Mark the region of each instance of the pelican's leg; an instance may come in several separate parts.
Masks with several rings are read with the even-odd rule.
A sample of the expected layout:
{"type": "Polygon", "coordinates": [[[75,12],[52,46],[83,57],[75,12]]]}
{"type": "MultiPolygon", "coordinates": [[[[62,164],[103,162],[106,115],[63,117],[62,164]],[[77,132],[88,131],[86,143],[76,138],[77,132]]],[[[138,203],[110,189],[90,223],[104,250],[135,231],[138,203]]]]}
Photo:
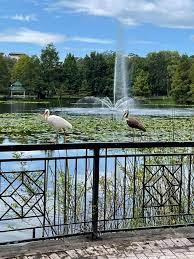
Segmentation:
{"type": "Polygon", "coordinates": [[[57,131],[55,139],[55,143],[58,144],[59,132],[57,131]]]}
{"type": "Polygon", "coordinates": [[[64,129],[64,143],[66,143],[66,133],[64,129]]]}
{"type": "Polygon", "coordinates": [[[135,131],[133,127],[133,142],[135,142],[135,131]]]}
{"type": "Polygon", "coordinates": [[[143,134],[141,130],[141,141],[143,141],[143,134]]]}

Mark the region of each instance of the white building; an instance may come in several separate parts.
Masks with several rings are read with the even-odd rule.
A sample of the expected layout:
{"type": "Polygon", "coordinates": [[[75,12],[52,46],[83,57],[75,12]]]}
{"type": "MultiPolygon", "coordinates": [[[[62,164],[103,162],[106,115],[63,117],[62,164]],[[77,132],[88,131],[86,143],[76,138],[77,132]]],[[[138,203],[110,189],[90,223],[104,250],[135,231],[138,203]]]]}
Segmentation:
{"type": "Polygon", "coordinates": [[[21,57],[22,56],[26,54],[22,53],[10,53],[9,52],[8,57],[12,59],[16,59],[18,61],[21,57]]]}

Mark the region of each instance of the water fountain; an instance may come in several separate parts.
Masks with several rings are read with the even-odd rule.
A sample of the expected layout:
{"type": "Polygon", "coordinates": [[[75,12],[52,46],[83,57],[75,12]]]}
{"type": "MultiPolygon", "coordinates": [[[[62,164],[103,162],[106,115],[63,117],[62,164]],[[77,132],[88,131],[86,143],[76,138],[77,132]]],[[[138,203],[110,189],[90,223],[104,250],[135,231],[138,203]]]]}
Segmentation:
{"type": "Polygon", "coordinates": [[[119,50],[116,54],[115,62],[114,77],[113,97],[113,101],[108,97],[103,97],[103,98],[91,96],[88,96],[81,99],[75,104],[77,105],[81,105],[83,106],[85,104],[94,106],[99,105],[104,108],[108,108],[112,110],[115,109],[125,109],[129,107],[127,106],[133,106],[134,102],[132,98],[128,97],[128,95],[130,91],[131,80],[130,79],[130,73],[132,65],[130,61],[130,57],[125,55],[120,51],[119,50]]]}

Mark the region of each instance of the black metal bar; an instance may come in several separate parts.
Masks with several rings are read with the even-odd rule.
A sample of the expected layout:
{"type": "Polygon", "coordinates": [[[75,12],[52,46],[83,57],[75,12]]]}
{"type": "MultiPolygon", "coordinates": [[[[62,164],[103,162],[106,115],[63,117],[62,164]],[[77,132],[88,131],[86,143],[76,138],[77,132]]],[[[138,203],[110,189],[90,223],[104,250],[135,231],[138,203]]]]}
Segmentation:
{"type": "Polygon", "coordinates": [[[192,166],[192,155],[189,155],[189,167],[188,182],[188,211],[187,209],[188,214],[190,214],[191,204],[191,180],[192,166]]]}
{"type": "Polygon", "coordinates": [[[142,193],[143,191],[142,198],[142,218],[144,218],[144,214],[145,204],[145,180],[146,168],[145,164],[146,166],[146,158],[144,155],[143,160],[143,166],[144,164],[143,168],[143,172],[142,187],[142,193]]]}
{"type": "Polygon", "coordinates": [[[32,231],[32,238],[35,239],[36,237],[36,228],[33,228],[32,231]]]}
{"type": "Polygon", "coordinates": [[[54,226],[56,223],[56,208],[57,194],[57,161],[55,158],[55,162],[54,169],[55,167],[54,174],[54,226]]]}
{"type": "MultiPolygon", "coordinates": [[[[0,246],[3,245],[12,244],[16,244],[21,243],[34,241],[47,240],[54,239],[58,239],[66,237],[66,238],[74,236],[72,234],[68,234],[66,235],[57,235],[54,237],[47,237],[31,239],[18,240],[5,242],[0,242],[0,246]]],[[[140,227],[131,229],[127,228],[117,229],[111,230],[101,231],[102,233],[119,232],[123,231],[123,232],[147,230],[158,229],[164,229],[169,228],[169,226],[169,225],[162,225],[160,226],[140,227]]],[[[194,225],[194,223],[190,223],[186,224],[182,224],[172,225],[170,226],[172,228],[189,227],[189,226],[193,227],[194,225]]],[[[89,235],[92,233],[90,232],[86,232],[82,233],[78,233],[77,236],[89,235]]]]}
{"type": "MultiPolygon", "coordinates": [[[[63,160],[67,158],[67,156],[63,157],[64,156],[57,157],[59,156],[56,156],[52,157],[42,157],[32,158],[28,158],[12,159],[13,158],[5,159],[0,159],[1,162],[14,162],[29,161],[29,162],[36,161],[40,161],[45,160],[54,161],[56,159],[60,161],[61,160],[63,160]]],[[[84,156],[68,156],[68,160],[72,160],[70,159],[74,160],[75,158],[76,157],[78,159],[85,159],[86,157],[84,156]]],[[[93,158],[93,156],[88,156],[88,158],[93,158]]],[[[33,170],[32,171],[33,173],[33,170]]]]}
{"type": "MultiPolygon", "coordinates": [[[[173,157],[179,156],[184,154],[182,153],[142,153],[142,150],[141,153],[137,154],[132,153],[130,154],[116,154],[117,158],[122,157],[134,157],[134,155],[137,157],[147,156],[156,157],[175,156],[173,157]]],[[[0,159],[0,162],[13,162],[28,161],[32,162],[33,161],[38,161],[47,160],[51,161],[56,159],[59,160],[65,160],[67,157],[62,157],[64,156],[59,157],[55,156],[57,157],[44,157],[30,158],[12,159],[0,159]]],[[[69,160],[80,159],[84,159],[87,157],[85,156],[68,156],[68,161],[69,160]]],[[[116,156],[114,155],[107,155],[107,159],[108,158],[113,158],[116,156]]],[[[106,156],[104,155],[100,155],[100,158],[105,158],[106,156]]],[[[192,154],[190,153],[184,153],[185,156],[192,154]]],[[[94,158],[94,156],[89,156],[86,158],[94,158]]],[[[31,172],[33,172],[32,170],[31,172]]],[[[7,173],[6,171],[5,173],[7,173]]],[[[9,171],[8,173],[10,173],[9,171]]],[[[194,156],[194,153],[193,154],[194,156]]]]}
{"type": "Polygon", "coordinates": [[[66,158],[65,161],[65,168],[64,183],[64,212],[63,210],[64,216],[64,225],[67,221],[67,198],[68,200],[67,191],[68,182],[67,184],[68,178],[68,162],[66,158]]]}
{"type": "Polygon", "coordinates": [[[180,187],[179,194],[180,197],[179,198],[179,213],[180,215],[183,208],[182,207],[182,183],[183,171],[182,173],[183,169],[183,158],[181,155],[181,166],[180,164],[181,171],[180,176],[179,189],[180,187]]]}
{"type": "Polygon", "coordinates": [[[126,216],[126,175],[127,171],[126,173],[127,169],[126,171],[127,167],[126,158],[125,156],[124,166],[125,164],[124,169],[124,174],[123,183],[124,187],[122,188],[124,188],[123,195],[123,217],[125,220],[126,216]]]}
{"type": "Polygon", "coordinates": [[[107,155],[107,147],[105,150],[105,167],[104,182],[104,231],[106,228],[106,220],[105,222],[106,218],[106,213],[107,205],[106,207],[107,192],[107,158],[108,160],[107,155]]]}
{"type": "Polygon", "coordinates": [[[115,166],[114,171],[114,188],[113,203],[113,217],[115,220],[116,216],[116,208],[117,192],[117,157],[115,157],[114,162],[114,168],[115,166]]]}
{"type": "Polygon", "coordinates": [[[74,212],[74,222],[78,221],[77,220],[77,158],[75,161],[75,176],[74,191],[74,196],[75,194],[74,201],[74,207],[75,205],[74,212]]]}
{"type": "Polygon", "coordinates": [[[118,143],[114,142],[88,143],[76,143],[56,144],[48,144],[18,145],[11,145],[13,146],[7,145],[0,145],[0,152],[15,151],[27,151],[48,150],[54,150],[75,149],[92,149],[99,148],[97,149],[110,148],[140,148],[144,148],[165,147],[194,147],[194,141],[182,142],[177,141],[175,142],[120,142],[118,143]]]}
{"type": "Polygon", "coordinates": [[[99,187],[99,151],[100,151],[98,147],[97,147],[95,148],[94,149],[94,154],[93,171],[93,185],[92,202],[92,237],[93,239],[97,239],[98,237],[98,205],[99,187]]]}
{"type": "Polygon", "coordinates": [[[43,196],[44,194],[44,199],[43,204],[44,202],[43,215],[43,228],[42,237],[46,236],[45,235],[45,230],[46,220],[47,202],[47,188],[48,172],[48,161],[45,160],[44,167],[44,189],[43,196]]]}
{"type": "Polygon", "coordinates": [[[136,155],[134,158],[133,176],[133,217],[135,217],[135,204],[136,200],[135,202],[136,196],[136,155]]]}
{"type": "Polygon", "coordinates": [[[87,180],[88,174],[87,176],[88,170],[87,171],[88,165],[88,151],[86,148],[85,153],[86,151],[85,166],[85,175],[84,190],[84,221],[86,221],[86,216],[87,200],[87,182],[88,178],[87,180]]]}
{"type": "MultiPolygon", "coordinates": [[[[37,227],[30,227],[14,229],[2,230],[0,230],[0,233],[5,233],[18,231],[33,230],[34,228],[37,229],[41,229],[44,227],[40,226],[35,226],[37,227]]],[[[187,216],[191,216],[192,215],[190,214],[185,213],[183,214],[177,214],[161,215],[156,215],[153,217],[159,218],[168,217],[183,216],[183,217],[187,216]]],[[[75,225],[82,224],[86,222],[76,222],[78,223],[73,222],[70,224],[61,224],[62,226],[75,225]]],[[[126,217],[126,221],[127,220],[142,219],[142,217],[135,217],[137,218],[130,217],[126,217]]],[[[61,225],[57,224],[55,225],[45,225],[45,228],[51,228],[56,227],[61,225]]],[[[111,221],[113,221],[112,219],[106,219],[106,222],[111,221]]],[[[105,220],[103,219],[97,221],[99,222],[103,222],[105,220]]],[[[118,218],[118,219],[113,220],[116,221],[120,221],[122,220],[118,218]]],[[[92,221],[88,221],[85,223],[92,223],[92,221]]],[[[146,218],[152,218],[152,216],[148,217],[146,218]]],[[[194,214],[192,214],[193,217],[194,215],[194,214]]],[[[186,222],[185,226],[187,224],[186,222]]],[[[188,224],[190,224],[189,222],[188,224]]],[[[193,222],[192,224],[194,224],[193,222]]]]}

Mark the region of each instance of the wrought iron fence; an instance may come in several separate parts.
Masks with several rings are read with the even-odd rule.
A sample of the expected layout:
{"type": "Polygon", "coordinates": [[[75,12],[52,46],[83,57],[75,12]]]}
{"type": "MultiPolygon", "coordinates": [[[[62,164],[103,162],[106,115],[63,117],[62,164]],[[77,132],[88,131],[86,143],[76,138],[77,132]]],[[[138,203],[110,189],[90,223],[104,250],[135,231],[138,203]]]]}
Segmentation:
{"type": "Polygon", "coordinates": [[[101,233],[112,231],[116,231],[173,226],[192,225],[194,220],[194,202],[193,198],[194,190],[194,142],[145,142],[141,143],[90,143],[50,145],[26,145],[0,146],[1,157],[0,162],[0,244],[52,238],[56,238],[73,235],[90,234],[95,238],[101,233]]]}

